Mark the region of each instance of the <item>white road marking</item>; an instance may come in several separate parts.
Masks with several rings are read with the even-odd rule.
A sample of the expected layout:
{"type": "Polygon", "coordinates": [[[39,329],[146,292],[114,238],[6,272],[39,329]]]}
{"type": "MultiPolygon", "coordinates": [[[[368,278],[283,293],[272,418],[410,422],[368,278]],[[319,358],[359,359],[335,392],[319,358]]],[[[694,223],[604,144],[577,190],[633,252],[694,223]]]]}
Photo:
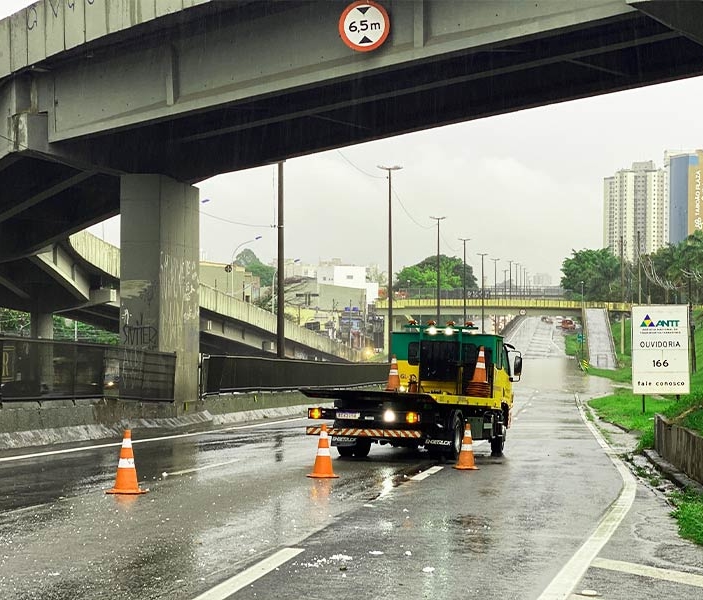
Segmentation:
{"type": "MultiPolygon", "coordinates": [[[[93,445],[89,446],[69,448],[60,450],[40,452],[6,457],[0,457],[0,462],[8,462],[55,455],[72,453],[89,451],[102,448],[115,447],[122,447],[122,441],[118,442],[93,445]]],[[[244,429],[251,429],[272,425],[272,421],[234,426],[221,429],[217,429],[158,437],[141,439],[137,440],[132,439],[132,444],[138,444],[171,439],[186,438],[201,435],[213,434],[244,429]]],[[[285,423],[302,420],[307,420],[307,417],[297,417],[295,418],[275,421],[276,424],[285,423]]]]}
{"type": "Polygon", "coordinates": [[[434,466],[410,478],[413,481],[421,481],[434,474],[442,470],[444,468],[441,466],[434,466]]]}
{"type": "Polygon", "coordinates": [[[594,532],[564,566],[540,596],[537,600],[566,600],[570,595],[600,551],[609,540],[633,504],[636,491],[637,483],[631,472],[610,448],[595,426],[587,419],[577,395],[576,394],[577,405],[582,419],[599,443],[603,447],[620,474],[624,484],[620,494],[603,518],[594,532]]]}
{"type": "Polygon", "coordinates": [[[192,600],[223,600],[243,588],[251,584],[304,551],[304,549],[298,548],[284,548],[271,556],[250,567],[237,575],[221,583],[202,594],[192,600]]]}
{"type": "Polygon", "coordinates": [[[647,577],[690,585],[703,588],[703,576],[674,570],[666,569],[621,561],[600,558],[596,558],[591,565],[593,567],[610,570],[647,577]]]}

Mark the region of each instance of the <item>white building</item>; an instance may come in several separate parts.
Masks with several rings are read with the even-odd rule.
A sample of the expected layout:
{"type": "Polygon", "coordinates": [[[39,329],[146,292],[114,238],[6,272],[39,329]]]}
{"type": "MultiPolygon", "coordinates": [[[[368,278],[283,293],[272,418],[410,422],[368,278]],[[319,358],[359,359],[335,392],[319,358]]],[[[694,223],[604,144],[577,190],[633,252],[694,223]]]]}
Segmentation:
{"type": "Polygon", "coordinates": [[[653,161],[633,162],[632,168],[619,170],[613,176],[604,178],[603,196],[604,200],[603,233],[603,242],[605,247],[609,247],[616,256],[622,255],[628,262],[636,262],[638,254],[650,254],[668,243],[669,233],[669,204],[667,178],[667,171],[656,167],[653,161]]]}

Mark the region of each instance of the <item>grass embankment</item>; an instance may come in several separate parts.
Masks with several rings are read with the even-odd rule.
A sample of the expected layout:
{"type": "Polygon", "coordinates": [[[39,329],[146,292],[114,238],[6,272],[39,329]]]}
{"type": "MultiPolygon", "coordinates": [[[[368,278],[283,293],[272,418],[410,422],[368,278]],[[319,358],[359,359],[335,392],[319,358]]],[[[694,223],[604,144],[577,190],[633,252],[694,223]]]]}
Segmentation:
{"type": "MultiPolygon", "coordinates": [[[[643,400],[641,395],[635,395],[625,387],[613,395],[593,400],[588,403],[601,418],[639,434],[638,452],[654,446],[654,415],[659,413],[676,423],[703,435],[703,310],[695,310],[694,315],[696,356],[699,369],[691,375],[691,393],[677,399],[673,397],[646,396],[643,400]]],[[[676,509],[671,513],[678,521],[680,535],[703,546],[703,497],[690,489],[670,495],[669,499],[676,509]]],[[[618,370],[607,370],[589,367],[588,374],[607,378],[621,384],[631,384],[631,324],[629,319],[623,324],[617,322],[612,324],[613,339],[618,361],[618,370]]],[[[575,334],[566,337],[566,354],[579,357],[581,344],[575,334]]]]}

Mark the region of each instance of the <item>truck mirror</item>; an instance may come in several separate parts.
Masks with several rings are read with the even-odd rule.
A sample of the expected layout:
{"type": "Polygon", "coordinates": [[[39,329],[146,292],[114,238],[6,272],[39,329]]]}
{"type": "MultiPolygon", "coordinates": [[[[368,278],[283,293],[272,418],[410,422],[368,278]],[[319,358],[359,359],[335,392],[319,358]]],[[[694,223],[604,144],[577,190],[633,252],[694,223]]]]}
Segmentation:
{"type": "Polygon", "coordinates": [[[517,355],[515,358],[514,363],[514,375],[518,377],[518,379],[521,374],[522,368],[522,359],[521,355],[517,355]]]}

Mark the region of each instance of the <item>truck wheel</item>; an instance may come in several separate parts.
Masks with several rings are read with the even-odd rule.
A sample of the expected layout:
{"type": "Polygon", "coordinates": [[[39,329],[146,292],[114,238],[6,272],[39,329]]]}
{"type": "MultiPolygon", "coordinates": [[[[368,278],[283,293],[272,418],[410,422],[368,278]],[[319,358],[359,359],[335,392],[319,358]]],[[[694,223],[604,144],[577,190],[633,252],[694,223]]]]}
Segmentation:
{"type": "Polygon", "coordinates": [[[501,435],[493,436],[490,441],[491,449],[491,456],[503,456],[503,452],[505,444],[506,428],[503,426],[501,426],[501,435]]]}
{"type": "Polygon", "coordinates": [[[355,446],[351,448],[353,448],[353,453],[355,457],[359,458],[363,458],[367,457],[370,451],[371,443],[369,440],[364,440],[358,439],[355,446]]]}
{"type": "Polygon", "coordinates": [[[491,439],[491,456],[503,456],[503,451],[505,443],[505,438],[501,435],[502,436],[496,436],[491,439]]]}
{"type": "Polygon", "coordinates": [[[456,411],[452,419],[452,424],[450,429],[451,433],[451,443],[447,452],[445,453],[447,458],[453,461],[457,460],[462,446],[464,431],[464,422],[460,411],[456,411]]]}
{"type": "Polygon", "coordinates": [[[337,446],[337,450],[340,456],[345,458],[352,457],[354,452],[354,446],[337,446]]]}

